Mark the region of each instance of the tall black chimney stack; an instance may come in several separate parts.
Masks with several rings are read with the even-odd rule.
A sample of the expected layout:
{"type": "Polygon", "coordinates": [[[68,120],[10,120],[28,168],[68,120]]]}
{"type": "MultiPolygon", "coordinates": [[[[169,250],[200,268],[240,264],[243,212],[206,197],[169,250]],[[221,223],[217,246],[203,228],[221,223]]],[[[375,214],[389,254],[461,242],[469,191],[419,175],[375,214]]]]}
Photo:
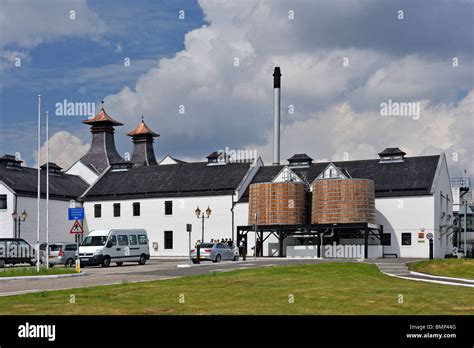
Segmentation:
{"type": "Polygon", "coordinates": [[[273,78],[274,84],[274,128],[273,151],[273,165],[280,165],[280,107],[281,103],[280,99],[281,97],[280,93],[281,81],[281,74],[280,67],[275,67],[273,75],[274,79],[273,78]]]}

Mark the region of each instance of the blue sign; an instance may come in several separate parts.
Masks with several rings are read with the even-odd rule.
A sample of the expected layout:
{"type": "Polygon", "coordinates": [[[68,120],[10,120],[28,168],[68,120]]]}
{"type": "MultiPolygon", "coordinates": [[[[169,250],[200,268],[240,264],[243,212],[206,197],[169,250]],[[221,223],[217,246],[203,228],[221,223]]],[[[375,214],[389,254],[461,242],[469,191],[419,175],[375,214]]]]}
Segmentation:
{"type": "Polygon", "coordinates": [[[84,218],[84,208],[68,208],[68,220],[83,220],[84,218]]]}

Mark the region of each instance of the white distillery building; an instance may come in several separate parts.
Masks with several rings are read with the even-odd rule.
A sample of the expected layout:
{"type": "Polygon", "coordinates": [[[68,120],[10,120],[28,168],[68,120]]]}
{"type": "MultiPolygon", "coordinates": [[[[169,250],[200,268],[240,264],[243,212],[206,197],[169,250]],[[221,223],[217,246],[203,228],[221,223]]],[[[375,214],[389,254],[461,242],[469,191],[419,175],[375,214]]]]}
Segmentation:
{"type": "MultiPolygon", "coordinates": [[[[294,180],[312,183],[328,171],[324,179],[349,177],[373,180],[375,185],[376,224],[383,225],[383,244],[379,237],[370,236],[369,257],[395,256],[402,257],[429,257],[428,233],[434,234],[434,256],[440,259],[451,251],[452,200],[447,163],[444,155],[409,157],[399,148],[388,148],[381,152],[378,159],[324,163],[312,163],[312,159],[303,154],[293,156],[287,165],[264,165],[260,158],[247,162],[233,162],[225,156],[216,152],[209,155],[207,162],[188,163],[169,156],[158,162],[155,158],[153,147],[154,138],[159,137],[142,121],[137,128],[128,133],[135,145],[130,162],[118,157],[114,142],[114,126],[121,125],[102,110],[95,117],[84,122],[90,125],[93,136],[92,145],[88,153],[68,170],[93,183],[80,199],[83,203],[86,218],[83,224],[86,230],[117,228],[144,228],[148,231],[152,256],[161,257],[188,256],[188,235],[185,224],[192,224],[192,242],[202,239],[202,219],[196,216],[195,211],[198,206],[203,213],[208,207],[212,210],[209,218],[204,218],[204,240],[217,239],[237,239],[238,226],[249,226],[249,186],[254,183],[294,180]]],[[[282,240],[272,233],[265,240],[263,247],[263,256],[286,256],[288,248],[297,245],[311,245],[315,239],[289,236],[282,240]]],[[[250,253],[255,237],[249,234],[245,236],[250,253]]]]}
{"type": "MultiPolygon", "coordinates": [[[[36,244],[37,236],[37,181],[38,169],[21,166],[22,161],[11,155],[4,155],[0,160],[0,238],[23,238],[32,245],[36,244]]],[[[50,197],[49,202],[49,241],[74,241],[74,235],[68,234],[73,224],[68,219],[68,210],[71,200],[75,201],[78,207],[82,204],[76,199],[90,186],[79,177],[64,173],[58,165],[49,162],[50,197]]],[[[40,169],[41,194],[40,205],[40,241],[46,241],[46,165],[44,164],[40,169]]]]}
{"type": "MultiPolygon", "coordinates": [[[[246,240],[249,253],[258,236],[263,242],[263,256],[289,256],[298,254],[313,257],[323,257],[316,246],[321,244],[364,245],[364,257],[379,257],[388,256],[429,258],[429,237],[433,236],[433,257],[442,258],[451,253],[453,229],[453,200],[445,154],[411,157],[397,147],[388,148],[379,153],[379,158],[351,161],[315,163],[305,154],[297,154],[289,159],[287,164],[280,164],[280,69],[275,67],[274,80],[274,156],[272,165],[264,165],[260,158],[239,162],[222,153],[214,152],[209,155],[206,162],[187,162],[168,156],[157,162],[152,144],[159,135],[151,130],[142,120],[136,128],[128,133],[133,143],[133,151],[130,160],[123,159],[115,149],[114,128],[123,124],[109,116],[103,108],[93,117],[82,122],[91,127],[92,141],[89,151],[64,173],[59,170],[50,176],[53,217],[51,223],[54,235],[49,241],[69,239],[70,224],[66,219],[70,199],[81,201],[85,211],[84,227],[86,232],[99,229],[128,228],[143,228],[148,231],[151,255],[155,257],[187,256],[189,252],[186,224],[192,224],[192,242],[203,239],[202,224],[204,220],[204,240],[219,239],[246,240]],[[373,221],[354,224],[334,224],[327,226],[312,224],[309,218],[311,207],[310,199],[305,206],[308,219],[297,226],[252,226],[255,218],[249,214],[249,189],[252,184],[269,183],[300,182],[306,185],[306,195],[310,197],[312,184],[320,180],[346,180],[359,179],[373,182],[373,221]],[[209,207],[210,215],[203,218],[196,216],[197,207],[203,214],[209,207]]],[[[35,221],[36,170],[17,166],[8,158],[0,164],[0,225],[2,236],[14,236],[13,211],[28,211],[28,219],[22,223],[21,236],[31,242],[35,240],[35,221]]]]}

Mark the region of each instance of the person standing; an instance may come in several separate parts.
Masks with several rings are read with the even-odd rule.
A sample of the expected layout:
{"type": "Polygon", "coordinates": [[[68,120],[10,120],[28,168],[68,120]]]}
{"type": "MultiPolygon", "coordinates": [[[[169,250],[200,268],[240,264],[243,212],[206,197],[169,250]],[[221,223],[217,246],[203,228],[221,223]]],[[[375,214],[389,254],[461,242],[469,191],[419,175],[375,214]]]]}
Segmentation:
{"type": "Polygon", "coordinates": [[[243,261],[246,261],[246,244],[244,240],[241,240],[241,241],[239,245],[239,250],[241,257],[242,255],[243,261]]]}
{"type": "Polygon", "coordinates": [[[198,239],[195,245],[196,249],[196,263],[199,264],[200,262],[200,251],[201,241],[199,240],[198,239]]]}

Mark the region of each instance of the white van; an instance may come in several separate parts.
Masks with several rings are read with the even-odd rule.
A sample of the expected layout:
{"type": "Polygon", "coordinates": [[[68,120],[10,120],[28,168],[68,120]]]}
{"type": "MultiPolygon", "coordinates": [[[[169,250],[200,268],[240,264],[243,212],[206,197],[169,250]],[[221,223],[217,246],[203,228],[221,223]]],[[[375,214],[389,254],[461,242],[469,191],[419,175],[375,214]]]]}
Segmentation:
{"type": "Polygon", "coordinates": [[[101,265],[106,268],[114,261],[119,267],[125,262],[137,262],[143,266],[150,257],[147,233],[145,229],[111,229],[109,230],[93,230],[85,237],[78,251],[81,266],[86,265],[101,265]]]}

